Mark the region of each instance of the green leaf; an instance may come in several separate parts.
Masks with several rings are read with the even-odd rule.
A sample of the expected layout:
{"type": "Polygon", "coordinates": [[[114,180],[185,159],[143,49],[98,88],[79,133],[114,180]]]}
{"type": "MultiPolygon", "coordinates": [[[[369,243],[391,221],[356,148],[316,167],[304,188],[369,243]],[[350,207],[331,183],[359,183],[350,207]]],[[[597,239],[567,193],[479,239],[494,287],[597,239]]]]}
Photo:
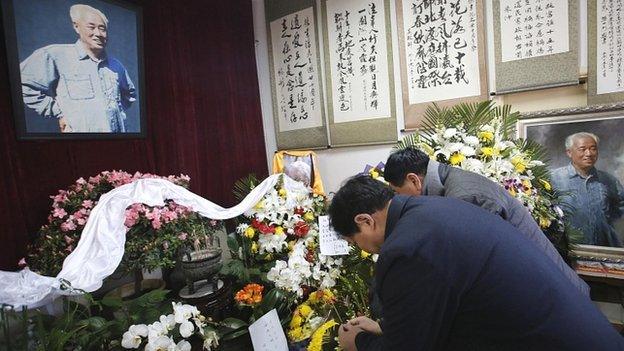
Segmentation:
{"type": "Polygon", "coordinates": [[[227,235],[227,244],[230,251],[232,252],[233,256],[234,256],[238,257],[238,253],[240,245],[239,244],[234,232],[232,234],[227,235]]]}
{"type": "Polygon", "coordinates": [[[231,318],[231,317],[223,320],[221,323],[224,326],[233,329],[237,329],[239,328],[248,326],[248,323],[236,318],[231,318]]]}
{"type": "Polygon", "coordinates": [[[119,308],[123,306],[123,302],[121,298],[120,297],[106,296],[99,302],[103,305],[109,307],[119,308]]]}
{"type": "Polygon", "coordinates": [[[249,332],[247,327],[245,327],[229,332],[225,333],[221,338],[222,341],[225,341],[237,338],[238,337],[248,333],[249,332]]]}

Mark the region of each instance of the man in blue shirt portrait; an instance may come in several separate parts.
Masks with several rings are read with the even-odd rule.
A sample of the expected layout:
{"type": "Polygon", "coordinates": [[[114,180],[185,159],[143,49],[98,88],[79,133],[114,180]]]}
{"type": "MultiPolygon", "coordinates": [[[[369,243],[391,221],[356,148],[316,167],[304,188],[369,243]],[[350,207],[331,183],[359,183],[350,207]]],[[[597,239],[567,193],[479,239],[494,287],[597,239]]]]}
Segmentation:
{"type": "Polygon", "coordinates": [[[623,247],[622,240],[614,228],[614,222],[621,217],[624,211],[624,189],[620,181],[613,175],[595,168],[599,153],[598,145],[600,140],[594,133],[580,132],[568,136],[565,141],[566,152],[571,162],[566,166],[556,169],[552,173],[552,183],[555,189],[562,192],[564,204],[570,209],[570,224],[583,233],[582,244],[617,247],[623,247]]]}
{"type": "Polygon", "coordinates": [[[80,38],[73,44],[54,44],[38,49],[20,64],[23,98],[25,105],[34,110],[42,117],[57,118],[60,132],[97,133],[112,133],[125,132],[125,112],[136,99],[136,89],[122,63],[108,54],[105,50],[108,38],[108,19],[102,12],[88,5],[77,4],[70,7],[70,17],[75,31],[80,38]]]}

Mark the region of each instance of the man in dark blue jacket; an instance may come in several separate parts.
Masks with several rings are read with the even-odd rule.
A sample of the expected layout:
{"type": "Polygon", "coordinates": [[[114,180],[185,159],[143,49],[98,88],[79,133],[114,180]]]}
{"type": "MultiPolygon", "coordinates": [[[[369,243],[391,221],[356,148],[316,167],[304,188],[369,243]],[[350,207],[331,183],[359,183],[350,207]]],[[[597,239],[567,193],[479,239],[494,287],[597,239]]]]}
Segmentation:
{"type": "Polygon", "coordinates": [[[624,341],[596,308],[539,250],[532,242],[518,233],[516,228],[499,217],[464,201],[434,196],[418,197],[394,196],[392,190],[382,183],[365,176],[350,178],[334,196],[329,211],[332,224],[338,233],[364,250],[379,254],[376,272],[376,285],[384,310],[381,328],[376,322],[360,317],[340,327],[339,340],[344,350],[498,350],[593,350],[624,350],[624,341]]]}

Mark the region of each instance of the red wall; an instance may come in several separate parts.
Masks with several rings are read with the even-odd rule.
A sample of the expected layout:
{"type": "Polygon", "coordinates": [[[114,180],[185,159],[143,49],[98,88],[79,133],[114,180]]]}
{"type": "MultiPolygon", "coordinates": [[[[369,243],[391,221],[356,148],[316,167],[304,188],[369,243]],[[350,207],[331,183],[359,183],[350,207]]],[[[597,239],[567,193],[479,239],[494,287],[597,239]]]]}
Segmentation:
{"type": "Polygon", "coordinates": [[[143,8],[145,82],[144,97],[146,104],[148,134],[146,139],[86,141],[16,141],[8,80],[8,70],[3,36],[0,45],[0,270],[16,269],[16,261],[24,255],[26,245],[46,219],[51,203],[49,196],[73,183],[75,179],[96,174],[103,170],[121,169],[129,172],[140,171],[164,175],[184,173],[191,176],[191,190],[219,204],[228,206],[235,203],[230,191],[235,180],[252,172],[264,177],[267,172],[255,59],[251,0],[210,1],[192,0],[178,1],[162,0],[140,1],[143,8]]]}

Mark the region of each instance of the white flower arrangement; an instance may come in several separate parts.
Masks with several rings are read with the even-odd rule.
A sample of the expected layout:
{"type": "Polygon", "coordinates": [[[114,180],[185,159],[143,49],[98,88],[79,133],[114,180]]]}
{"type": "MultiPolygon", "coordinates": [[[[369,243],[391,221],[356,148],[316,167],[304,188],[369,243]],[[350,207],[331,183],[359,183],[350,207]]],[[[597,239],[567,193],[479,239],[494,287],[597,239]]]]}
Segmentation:
{"type": "Polygon", "coordinates": [[[461,104],[451,109],[441,109],[435,106],[428,109],[424,126],[420,131],[406,137],[399,142],[399,147],[413,146],[427,152],[432,159],[485,176],[500,184],[507,189],[509,193],[525,205],[543,230],[549,229],[554,233],[563,231],[563,218],[554,202],[556,198],[548,181],[548,175],[544,163],[539,159],[544,156],[538,146],[525,141],[513,139],[513,128],[519,113],[511,113],[509,106],[495,107],[491,101],[475,104],[461,104]]]}
{"type": "Polygon", "coordinates": [[[191,351],[191,343],[186,339],[194,335],[199,335],[203,340],[203,346],[204,350],[210,350],[218,345],[218,339],[217,334],[213,331],[204,331],[206,317],[201,315],[199,311],[196,307],[191,305],[173,302],[173,314],[159,316],[159,320],[149,325],[142,324],[130,326],[128,330],[123,334],[121,346],[126,349],[138,349],[143,345],[145,351],[191,351]],[[179,334],[178,342],[174,341],[179,334]]]}

